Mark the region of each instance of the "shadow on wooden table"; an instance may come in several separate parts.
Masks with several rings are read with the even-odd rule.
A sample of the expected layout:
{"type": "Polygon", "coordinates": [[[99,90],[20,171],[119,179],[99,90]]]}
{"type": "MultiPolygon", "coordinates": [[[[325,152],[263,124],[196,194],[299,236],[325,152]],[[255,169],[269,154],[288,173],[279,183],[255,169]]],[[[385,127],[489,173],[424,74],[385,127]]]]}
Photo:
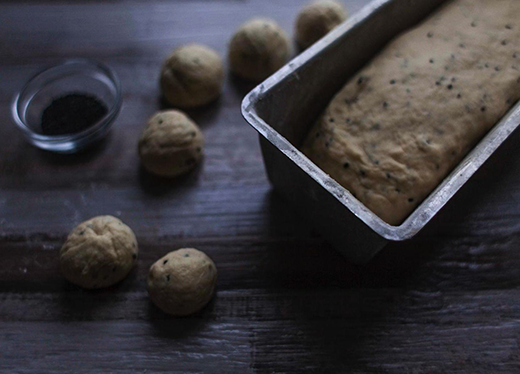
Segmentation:
{"type": "Polygon", "coordinates": [[[175,339],[186,337],[192,337],[197,334],[197,332],[203,329],[208,322],[213,311],[216,299],[218,294],[215,295],[208,305],[198,312],[192,315],[184,317],[177,317],[166,314],[157,307],[150,301],[148,304],[148,320],[155,333],[155,336],[164,338],[175,339]]]}
{"type": "Polygon", "coordinates": [[[195,169],[184,175],[173,178],[166,178],[155,175],[149,172],[141,165],[139,165],[139,174],[138,179],[143,191],[148,194],[153,196],[160,197],[164,196],[193,185],[196,183],[204,164],[204,158],[199,165],[197,165],[195,169]]]}
{"type": "Polygon", "coordinates": [[[417,265],[432,257],[431,248],[434,242],[431,238],[423,239],[419,238],[405,243],[390,243],[368,264],[364,266],[355,265],[347,260],[334,249],[312,226],[304,217],[300,217],[296,211],[274,190],[270,190],[265,199],[266,209],[269,214],[269,231],[271,236],[283,236],[287,237],[284,247],[269,251],[269,255],[280,257],[276,260],[268,259],[269,263],[293,264],[288,271],[287,280],[298,286],[293,271],[301,272],[302,278],[305,273],[305,279],[300,279],[301,285],[312,286],[318,284],[341,287],[384,287],[401,285],[417,265]]]}
{"type": "Polygon", "coordinates": [[[132,314],[132,310],[126,310],[124,306],[124,302],[128,296],[126,292],[133,287],[138,277],[138,272],[136,267],[125,278],[116,284],[105,288],[89,290],[80,287],[69,282],[64,278],[62,280],[61,290],[58,294],[58,299],[57,308],[59,308],[61,318],[66,321],[91,320],[102,320],[110,318],[114,315],[120,315],[132,314]]]}
{"type": "Polygon", "coordinates": [[[402,312],[402,308],[417,302],[429,304],[431,308],[443,308],[442,296],[438,291],[437,285],[429,283],[430,277],[422,277],[420,269],[440,252],[438,243],[430,237],[420,237],[407,243],[391,243],[368,264],[364,266],[355,265],[346,260],[330,245],[274,190],[270,190],[265,197],[266,210],[269,215],[269,235],[278,239],[266,248],[263,263],[270,265],[261,271],[267,279],[264,283],[275,289],[269,293],[277,296],[265,299],[271,304],[264,308],[272,311],[277,318],[265,314],[266,323],[278,325],[267,329],[254,330],[254,355],[264,359],[253,362],[253,367],[259,371],[266,370],[276,364],[279,371],[291,371],[293,362],[271,362],[265,357],[276,356],[275,352],[281,346],[296,346],[295,353],[312,352],[311,356],[294,357],[304,366],[316,364],[317,360],[323,360],[323,367],[336,367],[364,360],[372,344],[370,332],[402,312]],[[274,342],[270,333],[271,329],[280,330],[280,339],[274,342]]]}
{"type": "MultiPolygon", "coordinates": [[[[38,149],[39,155],[43,159],[47,162],[51,164],[58,165],[76,165],[90,162],[95,158],[99,157],[100,154],[104,152],[107,148],[113,134],[111,130],[104,139],[102,139],[98,142],[90,147],[73,154],[63,154],[46,151],[38,149]]],[[[31,145],[27,144],[26,146],[28,147],[31,145]]]]}
{"type": "Polygon", "coordinates": [[[239,77],[231,72],[229,72],[227,82],[229,86],[234,93],[238,97],[241,102],[244,97],[257,86],[260,82],[255,82],[249,81],[240,77],[239,77]]]}

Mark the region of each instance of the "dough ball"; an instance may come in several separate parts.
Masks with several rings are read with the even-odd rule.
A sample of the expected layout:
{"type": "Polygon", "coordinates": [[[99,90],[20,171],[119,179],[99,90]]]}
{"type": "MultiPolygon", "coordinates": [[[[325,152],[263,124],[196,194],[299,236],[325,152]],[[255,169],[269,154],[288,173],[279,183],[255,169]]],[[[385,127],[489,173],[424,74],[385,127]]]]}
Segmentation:
{"type": "Polygon", "coordinates": [[[312,3],[303,8],[297,17],[296,26],[296,38],[297,42],[301,48],[306,49],[327,34],[347,18],[347,13],[342,4],[336,1],[326,0],[321,0],[312,3]]]}
{"type": "Polygon", "coordinates": [[[218,54],[213,50],[203,45],[191,44],[176,49],[172,53],[166,60],[161,70],[160,81],[162,92],[167,101],[173,106],[189,108],[205,105],[215,100],[221,94],[224,76],[223,63],[218,54]]]}
{"type": "Polygon", "coordinates": [[[175,177],[186,173],[192,170],[201,160],[203,156],[204,139],[202,134],[197,125],[185,113],[175,110],[164,111],[159,112],[150,118],[139,140],[138,149],[141,161],[146,170],[154,174],[165,177],[175,177]]]}
{"type": "Polygon", "coordinates": [[[167,313],[178,316],[184,316],[195,313],[201,309],[209,302],[213,295],[217,279],[217,270],[213,261],[203,252],[190,248],[186,248],[171,252],[153,264],[150,269],[147,284],[148,292],[153,303],[162,310],[167,313]]]}
{"type": "Polygon", "coordinates": [[[60,263],[62,272],[66,279],[75,284],[88,289],[108,287],[124,279],[136,263],[138,252],[137,240],[132,230],[120,220],[111,216],[98,216],[80,224],[72,230],[60,251],[60,263]]]}
{"type": "Polygon", "coordinates": [[[253,19],[242,25],[232,38],[229,47],[229,59],[232,71],[242,78],[254,81],[261,81],[271,75],[283,66],[288,60],[290,53],[290,45],[286,34],[274,21],[266,19],[253,19]]]}

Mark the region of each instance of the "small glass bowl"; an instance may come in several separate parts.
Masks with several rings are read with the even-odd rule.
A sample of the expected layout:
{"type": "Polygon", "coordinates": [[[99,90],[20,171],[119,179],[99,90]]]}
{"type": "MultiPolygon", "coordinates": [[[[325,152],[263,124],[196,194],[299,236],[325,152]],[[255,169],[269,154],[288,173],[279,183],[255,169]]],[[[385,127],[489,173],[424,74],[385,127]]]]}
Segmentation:
{"type": "Polygon", "coordinates": [[[15,97],[11,108],[14,121],[22,131],[29,142],[39,148],[59,153],[75,153],[102,139],[107,133],[121,108],[121,90],[119,78],[111,68],[101,63],[85,59],[71,59],[43,71],[32,77],[15,97]],[[107,114],[95,124],[81,132],[63,135],[43,135],[41,128],[41,117],[43,112],[51,103],[53,99],[72,93],[82,93],[91,95],[104,102],[108,110],[107,114]]]}

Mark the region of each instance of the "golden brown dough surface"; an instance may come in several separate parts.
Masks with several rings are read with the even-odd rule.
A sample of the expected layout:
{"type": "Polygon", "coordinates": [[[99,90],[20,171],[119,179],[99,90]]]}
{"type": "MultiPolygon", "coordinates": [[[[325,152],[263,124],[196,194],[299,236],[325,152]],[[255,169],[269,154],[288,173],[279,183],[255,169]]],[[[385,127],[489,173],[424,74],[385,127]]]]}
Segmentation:
{"type": "Polygon", "coordinates": [[[520,97],[520,1],[516,0],[452,0],[422,24],[398,37],[352,79],[334,98],[309,134],[303,145],[303,152],[333,178],[350,191],[373,212],[392,225],[400,225],[423,199],[427,197],[468,152],[505,114],[520,97]]]}

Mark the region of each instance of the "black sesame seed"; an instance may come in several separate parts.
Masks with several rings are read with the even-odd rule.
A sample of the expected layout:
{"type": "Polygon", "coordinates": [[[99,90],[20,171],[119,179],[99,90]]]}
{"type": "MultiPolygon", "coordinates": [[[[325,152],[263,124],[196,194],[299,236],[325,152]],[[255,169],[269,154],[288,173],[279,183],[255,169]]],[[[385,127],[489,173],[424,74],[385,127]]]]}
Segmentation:
{"type": "Polygon", "coordinates": [[[434,63],[434,59],[430,59],[429,61],[432,65],[434,63]]]}
{"type": "Polygon", "coordinates": [[[158,121],[159,124],[162,124],[163,122],[162,118],[161,120],[160,118],[158,121]]]}
{"type": "Polygon", "coordinates": [[[394,85],[396,82],[397,81],[392,79],[390,82],[391,85],[394,85]]]}
{"type": "Polygon", "coordinates": [[[384,108],[388,108],[388,103],[386,102],[384,102],[383,105],[384,108]]]}
{"type": "Polygon", "coordinates": [[[84,235],[84,232],[86,231],[83,230],[79,232],[79,235],[84,235]]]}
{"type": "Polygon", "coordinates": [[[360,77],[357,82],[358,85],[361,85],[363,82],[363,77],[360,77]]]}
{"type": "Polygon", "coordinates": [[[487,68],[489,68],[489,64],[487,62],[484,66],[487,68]]]}
{"type": "Polygon", "coordinates": [[[457,94],[457,98],[459,98],[459,99],[463,96],[460,94],[461,93],[457,94]]]}
{"type": "Polygon", "coordinates": [[[348,169],[350,166],[351,165],[347,162],[346,161],[343,165],[344,170],[345,169],[348,169]]]}
{"type": "Polygon", "coordinates": [[[409,198],[408,201],[410,203],[414,202],[414,198],[409,198]]]}
{"type": "Polygon", "coordinates": [[[485,112],[486,111],[486,107],[484,106],[485,107],[481,107],[481,112],[485,112]]]}
{"type": "Polygon", "coordinates": [[[518,56],[519,55],[515,52],[512,57],[516,59],[518,56]]]}
{"type": "Polygon", "coordinates": [[[351,122],[351,119],[349,118],[347,118],[346,121],[347,124],[351,122]]]}
{"type": "Polygon", "coordinates": [[[381,127],[379,123],[374,124],[371,128],[371,130],[375,131],[380,130],[381,127]]]}
{"type": "Polygon", "coordinates": [[[504,27],[507,29],[511,30],[512,29],[512,25],[508,24],[504,27]]]}
{"type": "Polygon", "coordinates": [[[508,41],[506,40],[504,40],[500,43],[504,46],[506,46],[508,43],[508,41]]]}
{"type": "Polygon", "coordinates": [[[197,136],[196,135],[196,134],[194,131],[189,134],[193,137],[197,136]]]}
{"type": "Polygon", "coordinates": [[[498,66],[496,66],[495,68],[495,72],[496,70],[497,72],[501,70],[502,69],[498,66]]]}
{"type": "Polygon", "coordinates": [[[454,89],[453,88],[453,84],[452,86],[451,84],[446,87],[450,90],[454,89]]]}
{"type": "Polygon", "coordinates": [[[402,191],[398,188],[397,188],[394,190],[398,193],[399,193],[402,191]]]}
{"type": "Polygon", "coordinates": [[[133,252],[132,257],[134,260],[137,259],[137,255],[138,254],[134,253],[133,252]]]}
{"type": "Polygon", "coordinates": [[[440,86],[441,84],[440,80],[439,82],[438,80],[436,83],[437,86],[440,86]]]}
{"type": "Polygon", "coordinates": [[[465,45],[462,43],[461,43],[459,45],[461,48],[465,48],[465,45]]]}
{"type": "Polygon", "coordinates": [[[476,22],[472,22],[471,25],[472,27],[476,27],[477,26],[476,22]]]}
{"type": "Polygon", "coordinates": [[[164,265],[169,261],[167,259],[163,261],[163,265],[164,265]]]}
{"type": "Polygon", "coordinates": [[[183,257],[189,257],[191,256],[187,253],[183,255],[185,256],[183,257]]]}
{"type": "Polygon", "coordinates": [[[432,32],[428,32],[427,36],[428,38],[432,38],[433,37],[433,33],[432,32]]]}
{"type": "Polygon", "coordinates": [[[333,123],[335,121],[334,118],[329,118],[329,122],[333,123]]]}
{"type": "Polygon", "coordinates": [[[366,172],[364,170],[360,170],[360,174],[363,176],[366,176],[366,172]]]}
{"type": "Polygon", "coordinates": [[[169,283],[170,279],[170,275],[169,273],[166,277],[166,278],[169,283]]]}
{"type": "Polygon", "coordinates": [[[391,178],[391,174],[387,172],[386,175],[386,176],[389,180],[391,178]]]}

